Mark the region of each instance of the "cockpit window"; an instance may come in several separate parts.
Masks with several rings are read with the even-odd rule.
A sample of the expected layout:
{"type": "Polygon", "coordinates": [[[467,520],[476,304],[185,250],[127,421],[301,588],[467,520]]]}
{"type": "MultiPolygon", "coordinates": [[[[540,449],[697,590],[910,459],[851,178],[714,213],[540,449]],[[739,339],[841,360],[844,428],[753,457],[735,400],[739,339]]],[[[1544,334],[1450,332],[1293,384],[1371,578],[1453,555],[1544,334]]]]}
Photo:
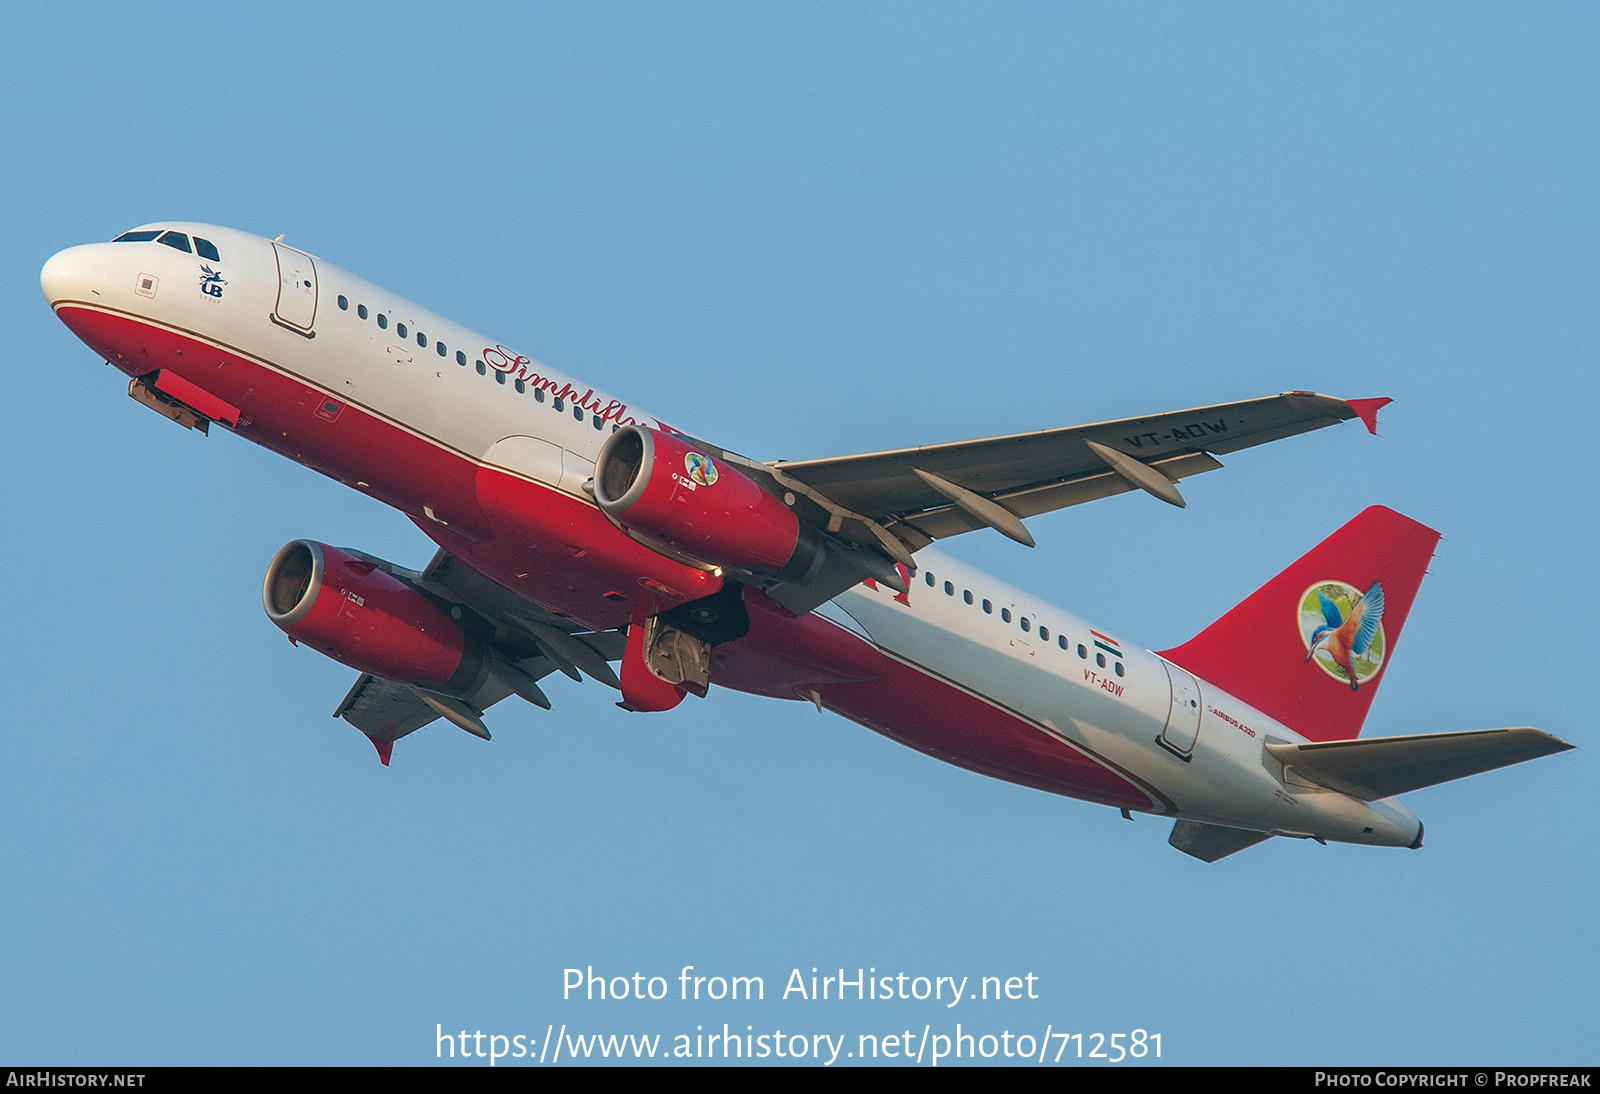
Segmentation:
{"type": "Polygon", "coordinates": [[[167,231],[156,241],[186,253],[193,253],[188,236],[183,233],[172,231],[167,231]]]}
{"type": "Polygon", "coordinates": [[[116,238],[111,242],[142,242],[154,240],[157,236],[161,234],[160,230],[137,230],[126,232],[116,238]]]}
{"type": "Polygon", "coordinates": [[[199,256],[208,260],[220,262],[220,254],[215,245],[208,240],[195,236],[193,240],[195,249],[199,256]]]}

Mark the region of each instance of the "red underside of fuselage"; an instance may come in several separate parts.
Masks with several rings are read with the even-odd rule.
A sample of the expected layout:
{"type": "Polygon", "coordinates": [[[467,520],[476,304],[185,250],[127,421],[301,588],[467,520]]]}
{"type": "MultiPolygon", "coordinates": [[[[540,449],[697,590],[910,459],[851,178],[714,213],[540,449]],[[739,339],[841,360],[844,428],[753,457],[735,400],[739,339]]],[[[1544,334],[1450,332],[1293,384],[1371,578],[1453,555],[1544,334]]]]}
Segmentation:
{"type": "MultiPolygon", "coordinates": [[[[634,599],[645,599],[654,613],[716,591],[718,578],[661,556],[620,532],[596,507],[546,486],[478,465],[473,459],[347,400],[341,392],[317,389],[262,362],[195,336],[95,307],[63,303],[56,314],[83,342],[131,377],[167,369],[240,411],[238,434],[402,510],[439,545],[509,590],[599,631],[628,625],[634,599]]],[[[1162,802],[1123,774],[994,703],[881,651],[857,636],[817,616],[795,617],[758,592],[746,590],[752,623],[748,636],[715,648],[714,684],[783,699],[817,698],[829,709],[937,759],[1022,785],[1118,807],[1162,810],[1162,802]]]]}

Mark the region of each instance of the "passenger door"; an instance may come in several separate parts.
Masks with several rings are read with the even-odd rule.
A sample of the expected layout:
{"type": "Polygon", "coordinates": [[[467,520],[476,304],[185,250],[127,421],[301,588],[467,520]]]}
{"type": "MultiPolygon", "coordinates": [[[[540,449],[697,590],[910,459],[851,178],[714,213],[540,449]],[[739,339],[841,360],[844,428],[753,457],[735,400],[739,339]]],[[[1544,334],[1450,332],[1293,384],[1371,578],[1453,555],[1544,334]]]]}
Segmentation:
{"type": "Polygon", "coordinates": [[[276,256],[280,280],[277,302],[272,317],[274,321],[308,337],[312,336],[317,304],[317,277],[312,257],[275,241],[273,246],[276,256]]]}

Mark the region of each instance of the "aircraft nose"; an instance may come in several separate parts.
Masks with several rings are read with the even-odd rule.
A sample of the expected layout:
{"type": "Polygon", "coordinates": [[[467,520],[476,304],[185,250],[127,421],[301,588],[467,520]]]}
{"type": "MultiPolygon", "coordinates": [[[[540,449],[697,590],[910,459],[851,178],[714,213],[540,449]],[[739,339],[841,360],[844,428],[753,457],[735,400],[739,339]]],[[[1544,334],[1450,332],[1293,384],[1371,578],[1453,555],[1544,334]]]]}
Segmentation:
{"type": "Polygon", "coordinates": [[[86,300],[98,295],[98,290],[107,273],[106,255],[102,244],[90,244],[67,248],[53,255],[45,264],[41,271],[41,287],[47,302],[54,308],[64,300],[86,300]]]}

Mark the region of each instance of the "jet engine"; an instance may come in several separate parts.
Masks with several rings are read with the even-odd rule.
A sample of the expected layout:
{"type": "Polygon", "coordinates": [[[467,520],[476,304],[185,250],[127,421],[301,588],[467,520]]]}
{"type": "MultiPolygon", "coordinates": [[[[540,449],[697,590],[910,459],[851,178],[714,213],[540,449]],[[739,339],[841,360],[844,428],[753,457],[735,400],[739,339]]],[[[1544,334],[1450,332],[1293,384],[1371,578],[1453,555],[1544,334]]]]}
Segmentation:
{"type": "Polygon", "coordinates": [[[790,508],[725,459],[713,459],[680,436],[636,425],[621,429],[608,438],[596,460],[593,492],[598,505],[622,527],[707,563],[775,574],[791,581],[803,577],[821,562],[824,549],[821,537],[811,528],[801,524],[790,508]]]}
{"type": "Polygon", "coordinates": [[[270,565],[263,584],[263,601],[267,616],[293,639],[359,671],[392,680],[420,683],[439,691],[462,695],[475,686],[487,659],[483,645],[420,593],[383,570],[378,562],[312,541],[298,540],[283,546],[270,565]]]}

